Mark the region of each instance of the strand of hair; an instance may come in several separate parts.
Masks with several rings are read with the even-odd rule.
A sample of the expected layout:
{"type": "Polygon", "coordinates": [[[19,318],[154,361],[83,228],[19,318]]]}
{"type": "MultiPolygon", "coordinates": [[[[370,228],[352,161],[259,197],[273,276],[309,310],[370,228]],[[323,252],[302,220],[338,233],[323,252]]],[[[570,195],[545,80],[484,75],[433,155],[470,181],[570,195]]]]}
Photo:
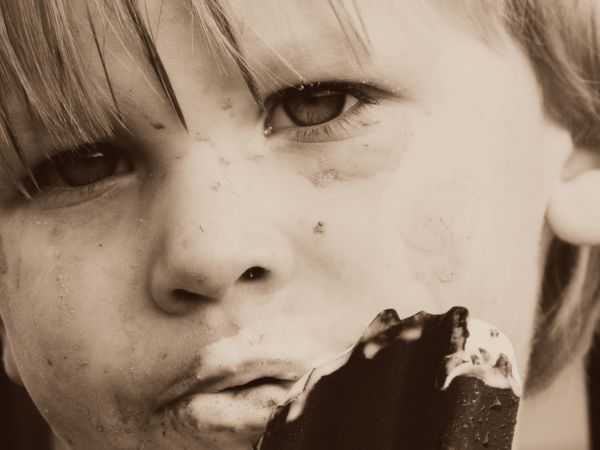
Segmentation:
{"type": "Polygon", "coordinates": [[[127,12],[140,39],[147,56],[158,79],[161,84],[164,91],[181,124],[186,131],[188,130],[187,124],[181,108],[178,101],[169,77],[156,48],[146,27],[141,19],[135,0],[129,0],[125,2],[127,12]]]}
{"type": "Polygon", "coordinates": [[[118,118],[122,120],[121,114],[120,110],[113,87],[108,72],[106,63],[102,49],[99,42],[95,25],[94,25],[90,10],[88,4],[86,8],[87,12],[88,20],[91,30],[96,49],[98,53],[102,67],[103,71],[107,84],[118,118]]]}

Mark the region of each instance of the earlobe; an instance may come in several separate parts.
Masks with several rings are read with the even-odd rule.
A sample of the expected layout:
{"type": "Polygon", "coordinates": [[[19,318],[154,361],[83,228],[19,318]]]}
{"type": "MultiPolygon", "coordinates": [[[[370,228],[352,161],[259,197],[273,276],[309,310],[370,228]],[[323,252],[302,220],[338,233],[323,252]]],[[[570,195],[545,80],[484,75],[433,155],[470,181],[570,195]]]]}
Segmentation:
{"type": "Polygon", "coordinates": [[[0,341],[2,345],[2,356],[4,368],[9,378],[16,384],[23,385],[20,375],[15,362],[13,353],[11,348],[10,343],[6,335],[4,325],[0,319],[0,341]]]}
{"type": "Polygon", "coordinates": [[[575,149],[563,169],[563,179],[558,182],[550,196],[547,213],[547,219],[550,226],[556,235],[564,241],[574,245],[600,245],[600,152],[588,149],[575,149]]]}

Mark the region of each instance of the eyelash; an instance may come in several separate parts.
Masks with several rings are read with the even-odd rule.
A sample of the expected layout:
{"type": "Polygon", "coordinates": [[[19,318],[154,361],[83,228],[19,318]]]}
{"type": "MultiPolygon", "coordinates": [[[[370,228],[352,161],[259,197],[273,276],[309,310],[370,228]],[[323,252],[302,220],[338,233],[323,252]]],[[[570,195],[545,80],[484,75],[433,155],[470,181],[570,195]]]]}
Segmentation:
{"type": "MultiPolygon", "coordinates": [[[[117,173],[90,183],[78,186],[55,186],[38,184],[39,176],[35,181],[30,177],[23,178],[22,183],[25,189],[29,194],[29,199],[34,199],[42,208],[65,207],[72,206],[101,196],[109,191],[117,184],[118,180],[126,174],[122,172],[123,164],[128,168],[127,172],[134,170],[135,166],[131,161],[128,154],[122,147],[111,144],[110,139],[104,139],[95,143],[98,147],[107,146],[116,152],[118,160],[114,169],[117,173]]],[[[76,148],[58,153],[33,167],[32,174],[43,169],[45,164],[47,170],[59,170],[50,166],[53,159],[64,160],[81,156],[81,151],[76,148]]]]}
{"type": "Polygon", "coordinates": [[[324,123],[311,126],[299,126],[282,130],[280,132],[291,133],[295,141],[306,142],[321,142],[329,140],[337,140],[342,138],[341,134],[349,128],[359,128],[374,124],[368,120],[360,119],[368,106],[378,105],[385,94],[381,90],[373,86],[362,83],[339,81],[327,81],[304,84],[284,89],[268,97],[266,102],[267,106],[267,115],[265,121],[264,132],[266,136],[274,135],[269,124],[272,114],[277,106],[286,99],[286,93],[292,90],[301,90],[308,87],[316,91],[325,91],[338,93],[355,97],[358,102],[338,117],[324,123]]]}
{"type": "Polygon", "coordinates": [[[92,184],[76,187],[48,187],[38,192],[33,196],[37,200],[41,202],[43,207],[50,208],[57,206],[61,208],[71,206],[99,197],[110,190],[116,183],[116,176],[103,179],[92,184]]]}
{"type": "Polygon", "coordinates": [[[309,127],[303,127],[293,130],[297,141],[312,142],[321,142],[324,140],[336,140],[340,138],[341,133],[348,131],[348,128],[358,128],[372,124],[363,120],[359,120],[363,115],[365,108],[374,103],[363,103],[359,100],[353,107],[342,115],[342,116],[322,124],[309,127]]]}
{"type": "Polygon", "coordinates": [[[23,183],[27,192],[29,193],[29,200],[34,200],[40,207],[49,209],[57,207],[63,208],[76,205],[95,198],[99,197],[112,189],[116,183],[118,176],[114,176],[100,180],[91,184],[75,187],[58,187],[42,186],[38,189],[31,180],[28,179],[23,183]]]}

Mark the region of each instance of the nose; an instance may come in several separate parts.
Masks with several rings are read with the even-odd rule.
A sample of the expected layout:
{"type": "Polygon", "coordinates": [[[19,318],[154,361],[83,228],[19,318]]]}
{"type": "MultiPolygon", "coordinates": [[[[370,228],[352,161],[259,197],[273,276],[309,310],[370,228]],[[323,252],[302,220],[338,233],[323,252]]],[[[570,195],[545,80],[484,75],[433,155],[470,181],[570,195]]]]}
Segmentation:
{"type": "MultiPolygon", "coordinates": [[[[161,226],[154,234],[156,243],[151,265],[150,284],[151,296],[155,304],[163,311],[169,314],[183,314],[203,305],[208,305],[230,299],[264,302],[266,297],[272,297],[290,278],[294,264],[294,259],[289,245],[281,231],[274,226],[277,221],[269,220],[272,210],[265,198],[257,198],[256,190],[244,186],[229,190],[225,184],[217,194],[211,187],[211,178],[201,176],[188,165],[166,177],[160,189],[162,200],[154,213],[160,218],[161,226]]],[[[248,181],[254,178],[243,172],[240,179],[248,181]]],[[[228,179],[235,178],[231,169],[228,179]]]]}

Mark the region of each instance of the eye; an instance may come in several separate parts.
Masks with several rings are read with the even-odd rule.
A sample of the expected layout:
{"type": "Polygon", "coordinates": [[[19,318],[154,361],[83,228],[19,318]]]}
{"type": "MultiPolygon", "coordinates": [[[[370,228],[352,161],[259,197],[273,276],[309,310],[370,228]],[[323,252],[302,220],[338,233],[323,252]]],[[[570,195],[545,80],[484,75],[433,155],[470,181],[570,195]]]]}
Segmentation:
{"type": "Polygon", "coordinates": [[[274,95],[270,100],[271,105],[268,124],[269,132],[275,132],[292,127],[309,127],[319,125],[333,120],[341,116],[353,107],[361,102],[359,89],[356,85],[348,83],[315,83],[296,87],[288,88],[274,95]]]}
{"type": "Polygon", "coordinates": [[[33,171],[33,175],[41,189],[45,187],[70,187],[75,188],[94,184],[113,176],[129,173],[133,170],[133,165],[122,149],[112,143],[96,143],[83,145],[60,153],[38,165],[33,171]]]}
{"type": "Polygon", "coordinates": [[[301,91],[293,91],[289,93],[282,103],[284,109],[291,121],[300,126],[311,126],[320,124],[334,119],[342,113],[347,102],[347,95],[341,93],[326,91],[315,91],[307,89],[301,91]]]}

